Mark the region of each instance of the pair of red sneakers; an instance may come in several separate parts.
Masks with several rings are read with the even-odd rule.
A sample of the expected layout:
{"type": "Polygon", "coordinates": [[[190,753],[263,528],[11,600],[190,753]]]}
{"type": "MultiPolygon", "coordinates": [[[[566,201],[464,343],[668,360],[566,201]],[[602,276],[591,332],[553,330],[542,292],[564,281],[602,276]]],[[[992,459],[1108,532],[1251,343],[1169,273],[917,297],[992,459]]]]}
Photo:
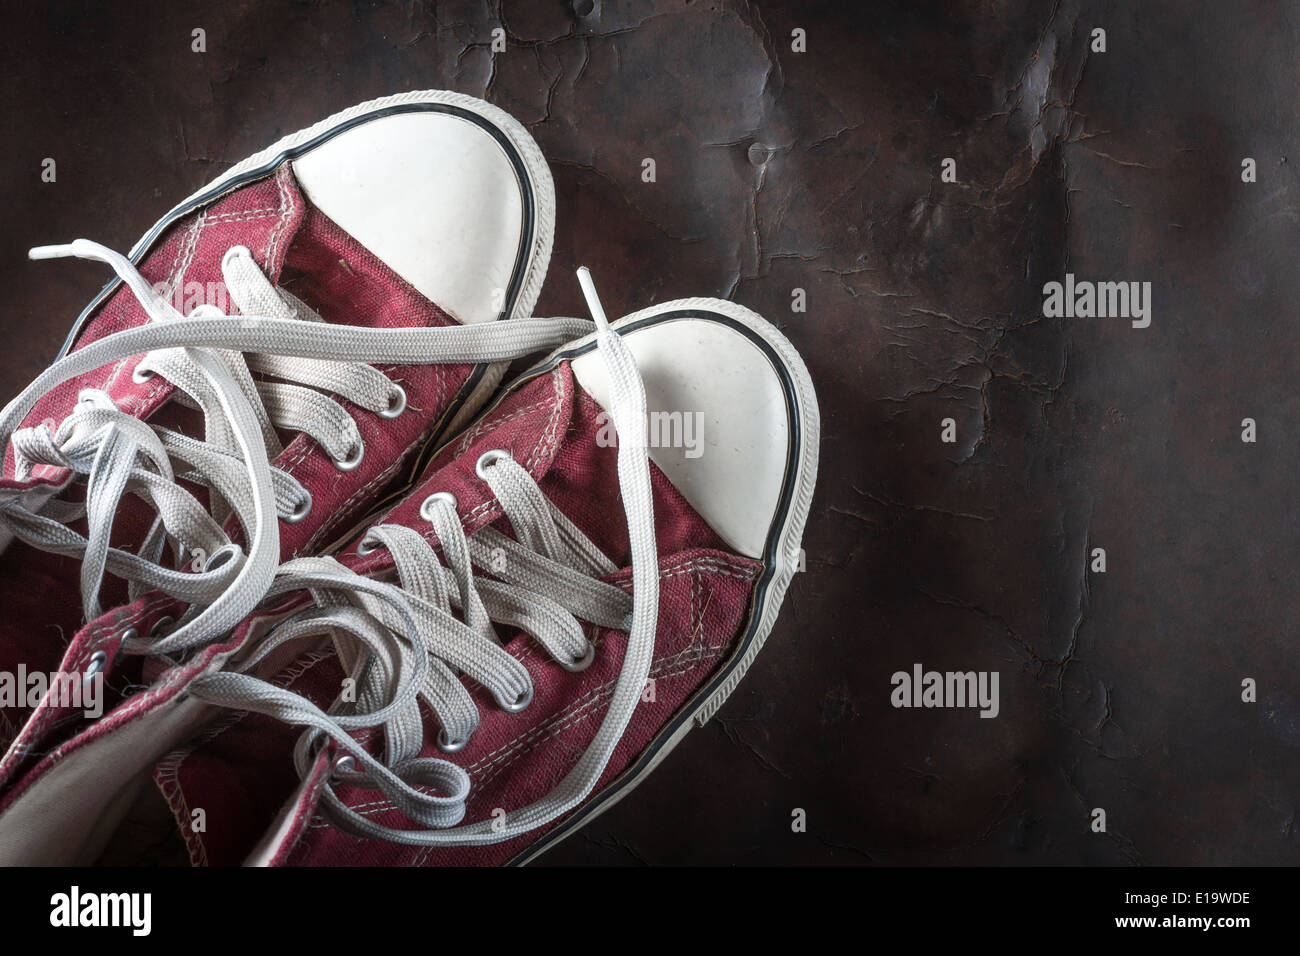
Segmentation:
{"type": "Polygon", "coordinates": [[[622,797],[731,694],[768,636],[797,563],[816,472],[819,417],[811,381],[794,348],[763,318],[728,301],[685,298],[607,322],[586,273],[580,276],[595,321],[531,318],[550,257],[554,190],[542,153],[517,121],[488,104],[456,93],[416,92],[365,103],[275,143],[175,208],[124,257],[84,240],[31,253],[103,260],[118,276],[81,315],[59,360],[2,412],[0,436],[7,446],[0,489],[0,745],[0,864],[92,863],[132,836],[162,796],[195,864],[491,864],[529,860],[622,797]],[[501,388],[508,363],[529,354],[546,357],[501,388]]]}

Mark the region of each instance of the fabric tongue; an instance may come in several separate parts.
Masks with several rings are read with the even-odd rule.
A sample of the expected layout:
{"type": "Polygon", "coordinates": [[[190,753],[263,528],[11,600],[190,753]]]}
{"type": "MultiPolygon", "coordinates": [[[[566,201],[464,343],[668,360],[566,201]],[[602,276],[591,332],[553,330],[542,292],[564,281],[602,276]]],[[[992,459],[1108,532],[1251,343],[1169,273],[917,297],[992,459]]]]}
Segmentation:
{"type": "Polygon", "coordinates": [[[393,523],[424,530],[429,524],[419,513],[423,501],[434,492],[448,492],[455,496],[467,535],[501,518],[501,512],[487,485],[475,474],[475,464],[486,451],[506,450],[536,480],[543,481],[555,460],[571,421],[575,384],[566,364],[540,375],[514,392],[510,400],[491,412],[442,449],[407,496],[376,523],[393,523]]]}

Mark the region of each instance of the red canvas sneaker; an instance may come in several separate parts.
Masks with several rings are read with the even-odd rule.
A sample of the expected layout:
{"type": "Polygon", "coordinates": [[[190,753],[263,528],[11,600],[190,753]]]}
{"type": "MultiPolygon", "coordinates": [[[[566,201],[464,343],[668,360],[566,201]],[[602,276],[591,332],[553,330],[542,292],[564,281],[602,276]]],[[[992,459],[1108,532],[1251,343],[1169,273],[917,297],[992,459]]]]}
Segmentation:
{"type": "MultiPolygon", "coordinates": [[[[127,726],[67,757],[8,803],[0,817],[0,860],[36,859],[82,818],[105,820],[127,812],[132,741],[208,724],[153,770],[195,863],[450,865],[526,862],[633,789],[691,728],[705,722],[735,688],[768,636],[794,570],[815,479],[819,422],[814,391],[802,361],[778,331],[752,312],[729,302],[693,298],[638,312],[558,351],[515,382],[470,428],[439,451],[416,489],[338,557],[288,561],[272,590],[273,606],[252,616],[221,646],[229,666],[192,682],[188,699],[160,703],[147,732],[127,726]],[[93,800],[81,796],[76,819],[57,810],[83,779],[95,779],[93,800]]],[[[89,832],[58,860],[89,859],[101,843],[89,832]]]]}
{"type": "Polygon", "coordinates": [[[14,741],[0,767],[1,783],[153,676],[240,623],[261,600],[281,559],[314,553],[351,531],[387,489],[405,486],[422,465],[420,455],[479,411],[512,358],[553,348],[587,326],[530,320],[551,252],[554,201],[551,177],[536,144],[514,119],[487,103],[452,92],[406,93],[356,106],[253,155],[172,210],[140,240],[129,259],[87,241],[33,250],[33,259],[75,255],[108,263],[118,275],[77,320],[59,361],[3,411],[0,432],[6,447],[0,490],[0,594],[7,611],[0,623],[0,745],[14,741]]]}

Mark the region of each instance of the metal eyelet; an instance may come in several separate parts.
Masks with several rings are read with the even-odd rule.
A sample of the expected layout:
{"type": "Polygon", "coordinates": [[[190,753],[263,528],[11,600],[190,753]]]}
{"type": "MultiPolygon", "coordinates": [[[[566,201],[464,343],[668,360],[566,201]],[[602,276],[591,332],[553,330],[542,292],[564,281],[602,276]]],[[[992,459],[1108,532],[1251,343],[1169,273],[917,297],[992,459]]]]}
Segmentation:
{"type": "Polygon", "coordinates": [[[496,699],[498,705],[503,710],[509,713],[517,713],[527,708],[533,699],[534,693],[534,689],[530,682],[526,690],[515,702],[511,703],[504,702],[498,696],[496,699]]]}
{"type": "Polygon", "coordinates": [[[203,565],[203,572],[215,570],[225,565],[244,552],[236,545],[232,543],[221,546],[215,550],[206,560],[203,565]]]}
{"type": "MultiPolygon", "coordinates": [[[[107,653],[103,650],[97,650],[90,656],[83,674],[83,683],[88,683],[97,675],[105,669],[108,658],[107,653]]],[[[133,639],[139,635],[133,627],[123,633],[122,641],[133,639]]]]}
{"type": "Polygon", "coordinates": [[[511,458],[510,452],[500,449],[496,449],[485,452],[480,456],[475,465],[475,471],[477,476],[486,482],[487,478],[485,472],[487,467],[504,458],[511,458]]]}
{"type": "Polygon", "coordinates": [[[344,754],[335,760],[332,767],[332,773],[338,775],[348,773],[352,773],[356,771],[356,762],[354,757],[350,754],[344,754]]]}
{"type": "Polygon", "coordinates": [[[382,542],[372,539],[367,536],[357,545],[355,552],[357,556],[363,557],[373,553],[383,547],[382,542]]]}
{"type": "Polygon", "coordinates": [[[132,381],[137,384],[144,384],[154,378],[155,374],[152,370],[143,369],[138,364],[132,373],[132,381]]]}
{"type": "Polygon", "coordinates": [[[175,619],[171,616],[165,616],[158,619],[150,628],[149,635],[152,638],[156,638],[169,631],[175,623],[175,619]]]}
{"type": "Polygon", "coordinates": [[[337,459],[332,460],[335,466],[339,471],[347,472],[355,469],[361,462],[364,457],[365,451],[365,446],[363,440],[358,437],[355,444],[351,447],[347,458],[341,460],[337,459]]]}
{"type": "Polygon", "coordinates": [[[401,415],[407,407],[407,395],[404,388],[393,382],[393,392],[390,398],[388,406],[383,410],[377,413],[381,419],[394,419],[401,415]]]}
{"type": "Polygon", "coordinates": [[[313,504],[313,499],[309,491],[303,489],[304,498],[298,503],[290,514],[281,517],[281,520],[289,524],[297,523],[303,520],[311,511],[313,504]]]}
{"type": "Polygon", "coordinates": [[[448,503],[454,511],[459,506],[456,497],[452,494],[448,492],[437,492],[427,497],[422,503],[420,507],[419,514],[424,520],[433,522],[433,511],[432,504],[438,501],[444,501],[448,503]]]}
{"type": "Polygon", "coordinates": [[[594,660],[595,656],[595,645],[588,639],[586,650],[581,658],[570,662],[559,661],[561,667],[565,670],[571,673],[579,673],[586,670],[594,660]]]}
{"type": "Polygon", "coordinates": [[[468,737],[464,739],[456,741],[451,741],[448,737],[445,729],[440,729],[436,741],[436,746],[441,752],[449,754],[455,753],[463,749],[468,742],[468,737]]]}
{"type": "Polygon", "coordinates": [[[223,270],[228,267],[231,260],[236,257],[243,257],[252,258],[251,251],[245,246],[241,245],[237,245],[229,248],[223,256],[222,263],[223,270]]]}

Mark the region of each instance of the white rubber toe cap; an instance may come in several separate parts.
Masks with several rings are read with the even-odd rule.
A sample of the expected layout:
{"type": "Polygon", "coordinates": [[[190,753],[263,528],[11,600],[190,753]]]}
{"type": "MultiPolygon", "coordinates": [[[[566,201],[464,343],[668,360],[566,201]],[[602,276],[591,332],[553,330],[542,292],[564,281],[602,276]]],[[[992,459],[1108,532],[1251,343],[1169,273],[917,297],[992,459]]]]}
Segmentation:
{"type": "MultiPolygon", "coordinates": [[[[714,308],[674,309],[676,302],[615,322],[616,330],[654,313],[681,315],[621,333],[640,370],[647,394],[649,456],[693,507],[737,554],[761,559],[776,518],[792,452],[789,389],[776,365],[783,359],[758,344],[774,336],[790,348],[778,331],[755,314],[728,302],[714,302],[714,308]],[[752,335],[717,319],[714,309],[741,314],[752,335]]],[[[596,351],[575,358],[571,365],[578,382],[602,408],[608,408],[609,392],[604,363],[596,351]]],[[[807,376],[800,362],[795,375],[807,376]]],[[[788,383],[792,373],[787,367],[784,378],[788,383]]]]}
{"type": "MultiPolygon", "coordinates": [[[[526,205],[533,201],[534,184],[521,184],[519,171],[486,120],[439,112],[407,112],[379,117],[342,132],[293,161],[296,178],[310,201],[426,297],[462,323],[492,321],[501,315],[505,294],[520,257],[528,254],[525,226],[526,205]]],[[[512,134],[527,138],[521,128],[512,134]]],[[[541,187],[550,190],[549,176],[541,187]]]]}

